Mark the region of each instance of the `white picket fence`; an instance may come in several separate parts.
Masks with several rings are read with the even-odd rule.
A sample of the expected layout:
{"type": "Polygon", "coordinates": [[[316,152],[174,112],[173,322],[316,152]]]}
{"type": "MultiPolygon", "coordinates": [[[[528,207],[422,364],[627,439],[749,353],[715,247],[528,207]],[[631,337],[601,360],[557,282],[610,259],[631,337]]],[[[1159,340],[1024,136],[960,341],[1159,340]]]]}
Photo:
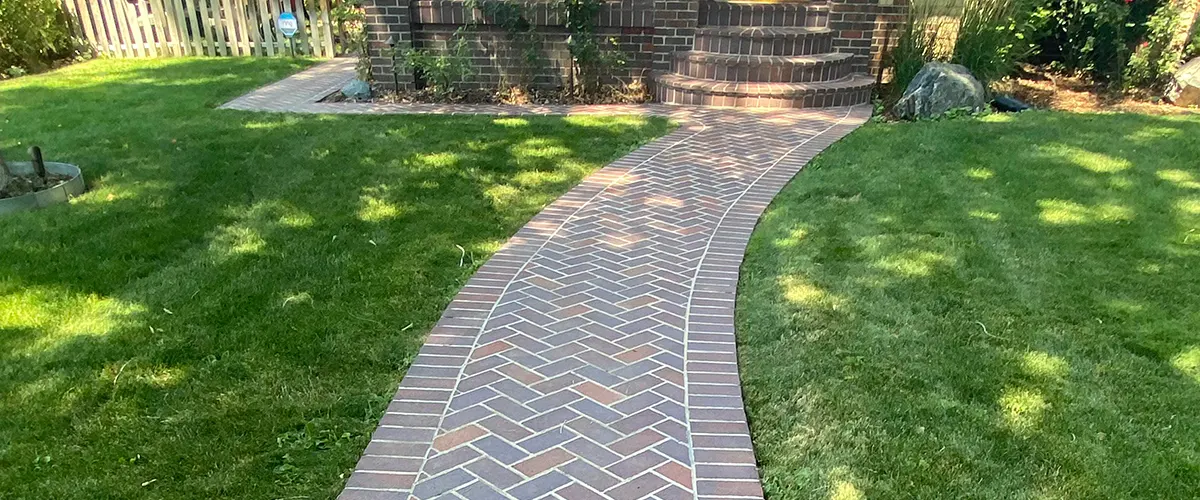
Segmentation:
{"type": "Polygon", "coordinates": [[[297,18],[300,28],[295,37],[296,54],[323,57],[334,57],[333,28],[330,21],[330,0],[263,0],[62,0],[65,11],[73,18],[75,35],[88,42],[99,55],[124,58],[204,55],[211,56],[271,56],[291,53],[291,45],[275,25],[281,13],[290,12],[297,18]]]}

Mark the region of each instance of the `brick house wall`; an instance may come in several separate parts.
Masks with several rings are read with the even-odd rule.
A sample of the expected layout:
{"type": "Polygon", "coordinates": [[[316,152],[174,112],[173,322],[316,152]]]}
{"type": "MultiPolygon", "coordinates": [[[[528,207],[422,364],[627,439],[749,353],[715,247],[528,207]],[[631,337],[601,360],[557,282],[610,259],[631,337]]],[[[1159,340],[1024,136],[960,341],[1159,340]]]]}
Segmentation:
{"type": "MultiPolygon", "coordinates": [[[[519,48],[512,45],[503,29],[484,18],[480,12],[466,8],[464,0],[365,0],[373,78],[378,87],[393,88],[393,76],[390,41],[400,50],[411,47],[436,51],[445,50],[455,31],[467,24],[473,25],[463,32],[470,48],[474,72],[463,85],[470,88],[490,88],[519,82],[525,62],[519,48]]],[[[703,23],[702,11],[714,9],[702,4],[721,0],[619,0],[607,2],[598,17],[597,35],[606,40],[615,38],[628,63],[616,69],[612,77],[620,81],[647,80],[651,71],[667,71],[676,52],[692,50],[697,27],[703,23]]],[[[834,30],[835,51],[859,54],[854,67],[857,72],[874,72],[878,70],[882,45],[888,28],[903,19],[908,0],[809,0],[803,4],[822,13],[817,19],[823,21],[828,10],[827,24],[834,30]]],[[[532,0],[529,15],[542,39],[539,45],[541,60],[534,75],[534,85],[556,87],[565,85],[571,61],[566,46],[567,34],[554,2],[532,0]]],[[[404,70],[398,79],[401,88],[410,88],[415,84],[412,73],[404,70]]]]}
{"type": "Polygon", "coordinates": [[[828,0],[829,14],[828,27],[834,31],[834,49],[838,52],[849,52],[858,55],[852,71],[877,75],[880,70],[884,46],[889,43],[894,46],[897,28],[903,23],[909,8],[909,0],[828,0]]]}

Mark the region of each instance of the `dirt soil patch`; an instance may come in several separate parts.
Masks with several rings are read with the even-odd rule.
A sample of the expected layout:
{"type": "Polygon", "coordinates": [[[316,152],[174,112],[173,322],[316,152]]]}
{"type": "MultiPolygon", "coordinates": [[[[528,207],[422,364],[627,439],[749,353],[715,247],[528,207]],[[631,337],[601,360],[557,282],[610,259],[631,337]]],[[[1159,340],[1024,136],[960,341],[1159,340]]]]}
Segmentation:
{"type": "Polygon", "coordinates": [[[10,180],[6,186],[0,187],[0,199],[12,198],[39,191],[55,187],[70,180],[71,176],[52,173],[48,173],[45,180],[37,176],[15,175],[10,180]]]}
{"type": "Polygon", "coordinates": [[[992,88],[999,93],[1011,95],[1037,108],[1086,113],[1091,112],[1125,112],[1158,115],[1200,113],[1200,109],[1175,106],[1156,96],[1145,93],[1130,93],[1114,92],[1084,77],[1058,74],[1039,67],[1025,67],[1016,75],[996,83],[992,88]]]}

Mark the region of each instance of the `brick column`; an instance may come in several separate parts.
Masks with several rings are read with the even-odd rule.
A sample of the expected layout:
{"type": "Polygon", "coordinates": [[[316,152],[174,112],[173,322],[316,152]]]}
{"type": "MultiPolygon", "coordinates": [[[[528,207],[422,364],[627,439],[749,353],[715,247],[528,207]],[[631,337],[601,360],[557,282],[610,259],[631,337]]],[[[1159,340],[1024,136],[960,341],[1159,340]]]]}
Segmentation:
{"type": "Polygon", "coordinates": [[[654,0],[653,70],[665,71],[670,69],[671,61],[675,52],[692,50],[694,42],[695,31],[698,24],[699,10],[699,0],[654,0]]]}
{"type": "Polygon", "coordinates": [[[890,29],[892,38],[891,43],[895,44],[896,28],[903,23],[909,8],[909,0],[830,0],[829,26],[834,32],[833,49],[838,52],[849,52],[857,55],[852,68],[854,72],[877,74],[880,68],[882,51],[890,29]]]}
{"type": "MultiPolygon", "coordinates": [[[[391,56],[391,48],[387,43],[390,38],[396,41],[396,50],[403,50],[412,47],[411,14],[409,0],[365,0],[364,5],[368,43],[372,64],[371,75],[375,84],[386,89],[395,88],[391,56]]],[[[413,77],[409,71],[398,75],[400,88],[408,89],[413,85],[413,77]]]]}

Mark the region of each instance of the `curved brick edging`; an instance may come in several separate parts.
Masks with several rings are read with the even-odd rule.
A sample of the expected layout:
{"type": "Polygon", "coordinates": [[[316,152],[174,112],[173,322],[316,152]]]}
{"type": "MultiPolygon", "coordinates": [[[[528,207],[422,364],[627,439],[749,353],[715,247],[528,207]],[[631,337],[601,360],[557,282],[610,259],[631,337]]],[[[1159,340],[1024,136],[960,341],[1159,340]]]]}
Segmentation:
{"type": "Polygon", "coordinates": [[[683,127],[597,171],[534,217],[479,269],[449,305],[412,364],[339,499],[426,498],[559,498],[585,500],[592,498],[762,498],[740,390],[733,319],[738,270],[753,226],[772,198],[813,156],[864,122],[871,112],[866,106],[821,110],[738,111],[655,106],[569,107],[424,106],[302,103],[263,106],[280,101],[275,94],[306,95],[333,79],[332,63],[314,68],[318,75],[285,80],[229,102],[225,108],[279,111],[352,113],[461,112],[500,114],[632,113],[665,115],[684,122],[683,127]]]}

